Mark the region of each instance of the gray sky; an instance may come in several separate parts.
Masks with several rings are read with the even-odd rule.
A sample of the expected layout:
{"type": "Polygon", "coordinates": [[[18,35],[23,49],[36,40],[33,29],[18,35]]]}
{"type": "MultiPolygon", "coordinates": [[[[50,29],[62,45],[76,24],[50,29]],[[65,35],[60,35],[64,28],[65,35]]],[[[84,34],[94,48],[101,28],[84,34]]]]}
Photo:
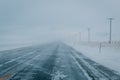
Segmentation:
{"type": "Polygon", "coordinates": [[[87,38],[87,27],[91,28],[91,30],[92,40],[108,40],[109,36],[108,37],[109,31],[109,23],[107,19],[107,18],[112,17],[116,19],[113,22],[113,31],[112,36],[113,34],[113,40],[120,40],[119,33],[120,35],[120,0],[0,0],[0,46],[5,46],[13,44],[18,44],[39,43],[48,41],[57,40],[61,39],[62,40],[73,38],[79,35],[78,33],[81,32],[82,34],[82,40],[86,40],[87,38]]]}

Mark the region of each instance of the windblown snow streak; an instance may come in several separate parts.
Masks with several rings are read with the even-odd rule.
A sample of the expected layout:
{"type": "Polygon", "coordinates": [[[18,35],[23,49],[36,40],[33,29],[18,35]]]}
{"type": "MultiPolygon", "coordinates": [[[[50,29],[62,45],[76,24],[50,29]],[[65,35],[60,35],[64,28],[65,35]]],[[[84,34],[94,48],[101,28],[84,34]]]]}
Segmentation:
{"type": "Polygon", "coordinates": [[[18,49],[2,51],[0,53],[0,79],[5,80],[120,80],[120,74],[119,74],[115,71],[112,70],[97,63],[91,60],[75,50],[69,46],[63,43],[50,43],[52,44],[47,44],[39,46],[22,48],[18,49]],[[4,77],[4,76],[8,74],[9,72],[10,74],[11,75],[4,77]]]}

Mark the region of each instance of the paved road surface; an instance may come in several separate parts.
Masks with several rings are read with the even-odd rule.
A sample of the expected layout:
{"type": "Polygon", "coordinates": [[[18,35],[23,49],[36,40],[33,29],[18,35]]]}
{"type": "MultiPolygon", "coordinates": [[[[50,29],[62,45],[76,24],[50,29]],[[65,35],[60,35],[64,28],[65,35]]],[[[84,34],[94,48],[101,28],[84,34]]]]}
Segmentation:
{"type": "Polygon", "coordinates": [[[103,66],[91,60],[75,50],[71,47],[62,43],[50,43],[52,44],[47,44],[39,46],[29,47],[22,48],[18,49],[2,51],[0,53],[0,80],[120,80],[120,74],[117,72],[103,66]]]}

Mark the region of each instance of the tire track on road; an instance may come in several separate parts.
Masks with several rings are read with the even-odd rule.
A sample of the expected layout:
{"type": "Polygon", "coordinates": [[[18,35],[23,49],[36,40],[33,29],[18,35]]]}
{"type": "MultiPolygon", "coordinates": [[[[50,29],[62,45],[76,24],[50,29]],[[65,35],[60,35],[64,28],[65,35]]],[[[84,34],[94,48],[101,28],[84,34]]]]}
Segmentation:
{"type": "MultiPolygon", "coordinates": [[[[103,71],[101,72],[102,69],[99,68],[98,70],[97,67],[96,68],[90,64],[89,62],[87,62],[85,59],[87,59],[87,57],[81,55],[78,55],[79,53],[77,53],[76,51],[71,51],[72,56],[75,58],[76,62],[78,62],[80,66],[81,65],[81,66],[86,72],[89,76],[91,78],[91,80],[119,80],[120,79],[120,76],[116,76],[115,74],[110,76],[108,76],[109,74],[108,73],[105,73],[105,71],[103,71]],[[104,73],[103,73],[104,72],[104,73]]],[[[115,72],[111,72],[111,70],[107,70],[111,72],[111,74],[115,72]]],[[[105,69],[104,67],[103,69],[105,69]]]]}
{"type": "Polygon", "coordinates": [[[42,69],[44,70],[39,70],[35,72],[33,76],[33,80],[40,80],[38,79],[43,80],[52,80],[54,72],[54,69],[56,65],[56,61],[58,53],[58,50],[59,46],[57,46],[54,51],[53,51],[51,56],[49,56],[49,58],[45,60],[44,64],[42,65],[42,69]]]}
{"type": "MultiPolygon", "coordinates": [[[[55,64],[57,57],[57,52],[59,47],[58,47],[54,49],[52,53],[51,55],[50,53],[50,57],[48,54],[49,57],[44,60],[44,62],[41,67],[43,68],[36,68],[32,66],[30,67],[32,68],[27,68],[30,66],[24,66],[26,67],[20,70],[9,79],[7,80],[21,80],[23,78],[24,80],[25,76],[27,76],[29,73],[31,77],[32,76],[30,79],[35,80],[40,80],[38,79],[47,80],[51,80],[51,79],[53,75],[52,75],[54,70],[55,64]],[[21,76],[22,73],[23,76],[21,76]]],[[[35,59],[30,61],[35,62],[33,61],[37,59],[37,58],[33,58],[35,59]]],[[[42,56],[40,55],[35,56],[38,57],[38,58],[42,56]]],[[[35,65],[36,65],[38,64],[32,63],[30,64],[35,65]]],[[[39,61],[38,62],[39,64],[39,61]]]]}
{"type": "MultiPolygon", "coordinates": [[[[17,70],[17,68],[19,68],[21,65],[25,64],[26,65],[26,63],[30,62],[31,60],[34,59],[36,56],[40,55],[40,49],[38,53],[36,49],[34,52],[31,52],[31,54],[29,54],[22,57],[18,58],[17,61],[15,61],[15,62],[17,62],[17,63],[15,63],[13,65],[12,64],[5,69],[4,69],[0,72],[0,77],[4,76],[6,74],[9,72],[9,73],[12,73],[13,75],[16,74],[19,69],[17,70]]],[[[13,61],[14,62],[14,61],[13,61]]],[[[4,67],[4,66],[3,67],[4,67]]]]}

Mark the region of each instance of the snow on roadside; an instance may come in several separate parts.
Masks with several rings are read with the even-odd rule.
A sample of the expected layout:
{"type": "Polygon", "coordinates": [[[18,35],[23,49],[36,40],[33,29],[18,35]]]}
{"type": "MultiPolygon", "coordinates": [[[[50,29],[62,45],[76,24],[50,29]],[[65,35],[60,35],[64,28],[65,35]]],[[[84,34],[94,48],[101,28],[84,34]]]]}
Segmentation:
{"type": "Polygon", "coordinates": [[[100,54],[99,49],[99,44],[98,46],[88,45],[73,44],[70,44],[73,48],[80,52],[91,59],[101,64],[114,70],[120,72],[120,47],[115,47],[117,48],[113,47],[102,47],[101,52],[100,54]]]}

